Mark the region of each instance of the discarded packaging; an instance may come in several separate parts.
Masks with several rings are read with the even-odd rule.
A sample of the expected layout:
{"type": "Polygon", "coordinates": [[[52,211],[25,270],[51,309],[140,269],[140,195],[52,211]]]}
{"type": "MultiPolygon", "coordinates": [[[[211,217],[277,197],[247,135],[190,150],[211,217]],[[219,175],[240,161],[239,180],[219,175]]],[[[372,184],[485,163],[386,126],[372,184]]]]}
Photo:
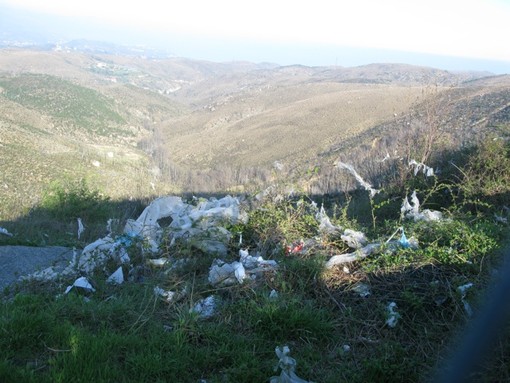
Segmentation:
{"type": "Polygon", "coordinates": [[[250,256],[247,250],[242,249],[239,251],[240,261],[230,263],[226,263],[221,260],[217,259],[214,260],[209,271],[209,283],[214,286],[227,286],[236,284],[236,282],[241,284],[248,277],[247,274],[255,275],[259,272],[270,270],[274,270],[278,266],[276,261],[272,260],[266,260],[259,256],[258,257],[250,256]]]}
{"type": "Polygon", "coordinates": [[[353,167],[352,165],[346,164],[340,161],[339,160],[336,164],[336,166],[340,169],[344,169],[348,171],[355,177],[357,181],[363,188],[369,192],[371,198],[373,198],[378,192],[379,194],[379,190],[375,189],[360,176],[353,167]]]}
{"type": "Polygon", "coordinates": [[[163,289],[158,286],[157,286],[153,288],[155,296],[159,296],[165,298],[165,299],[168,303],[172,302],[174,298],[176,293],[172,291],[163,289]]]}
{"type": "Polygon", "coordinates": [[[3,234],[7,236],[12,237],[13,235],[13,234],[7,231],[7,229],[0,227],[0,234],[3,234]]]}
{"type": "Polygon", "coordinates": [[[148,259],[147,262],[150,265],[156,267],[162,267],[168,262],[168,258],[159,258],[155,259],[148,259]]]}
{"type": "Polygon", "coordinates": [[[236,283],[236,281],[241,284],[246,277],[244,266],[239,262],[233,262],[229,264],[225,263],[219,259],[215,259],[209,271],[209,275],[208,280],[211,285],[216,286],[227,286],[232,285],[236,283]]]}
{"type": "Polygon", "coordinates": [[[203,299],[197,302],[195,305],[190,311],[196,313],[202,318],[206,319],[211,317],[215,314],[216,306],[216,299],[213,295],[203,299]]]}
{"type": "Polygon", "coordinates": [[[94,292],[96,292],[94,288],[85,277],[78,277],[80,278],[76,279],[74,283],[66,288],[64,294],[66,294],[70,292],[72,288],[79,288],[87,291],[94,292]]]}
{"type": "Polygon", "coordinates": [[[434,169],[428,166],[423,163],[419,163],[415,160],[414,159],[409,162],[409,167],[414,167],[414,173],[415,177],[421,170],[426,177],[434,176],[434,169]]]}
{"type": "Polygon", "coordinates": [[[77,221],[78,227],[77,236],[79,240],[81,236],[85,229],[83,224],[81,218],[78,218],[77,221]]]}
{"type": "Polygon", "coordinates": [[[303,379],[302,379],[295,374],[295,369],[297,363],[295,359],[289,356],[290,350],[288,346],[281,347],[276,347],[275,352],[279,359],[278,365],[276,366],[275,371],[277,371],[279,367],[282,373],[278,376],[274,376],[270,378],[270,383],[312,383],[303,379]]]}
{"type": "Polygon", "coordinates": [[[124,277],[122,267],[119,267],[116,271],[109,276],[107,280],[107,283],[114,284],[122,284],[124,281],[124,277]]]}
{"type": "Polygon", "coordinates": [[[355,249],[359,249],[366,245],[368,241],[364,233],[357,231],[349,229],[346,229],[342,235],[341,234],[341,239],[351,248],[355,249]]]}
{"type": "Polygon", "coordinates": [[[399,313],[395,311],[396,306],[398,305],[394,302],[390,302],[387,307],[387,318],[386,323],[389,327],[394,328],[396,325],[400,317],[399,313]]]}
{"type": "Polygon", "coordinates": [[[373,243],[365,246],[353,252],[349,253],[332,256],[326,263],[325,266],[327,268],[331,268],[336,265],[352,262],[358,260],[365,258],[381,248],[381,244],[377,243],[373,243]]]}
{"type": "Polygon", "coordinates": [[[278,292],[276,290],[272,289],[269,295],[269,299],[272,299],[273,300],[278,298],[279,296],[278,292]]]}
{"type": "Polygon", "coordinates": [[[336,226],[331,223],[330,219],[325,211],[324,207],[322,204],[320,210],[316,213],[316,218],[319,223],[319,230],[321,233],[328,234],[332,234],[337,232],[341,232],[343,230],[340,226],[336,226]]]}
{"type": "Polygon", "coordinates": [[[420,212],[420,203],[415,191],[413,191],[411,198],[411,204],[409,201],[407,195],[404,200],[401,209],[401,213],[403,217],[410,218],[414,219],[414,221],[422,221],[422,220],[427,222],[432,221],[440,221],[443,217],[441,212],[433,210],[426,209],[420,212]]]}
{"type": "Polygon", "coordinates": [[[468,283],[466,284],[458,287],[457,289],[461,295],[461,300],[463,304],[466,313],[470,318],[473,314],[473,311],[470,305],[466,300],[467,291],[473,286],[473,283],[468,283]]]}

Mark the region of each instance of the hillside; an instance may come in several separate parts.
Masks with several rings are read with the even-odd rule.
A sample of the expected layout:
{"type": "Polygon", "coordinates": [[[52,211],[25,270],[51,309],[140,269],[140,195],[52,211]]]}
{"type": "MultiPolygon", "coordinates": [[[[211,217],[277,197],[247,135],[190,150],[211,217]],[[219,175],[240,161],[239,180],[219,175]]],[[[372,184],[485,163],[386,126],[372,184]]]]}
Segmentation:
{"type": "Polygon", "coordinates": [[[148,196],[169,191],[211,192],[222,190],[243,190],[247,184],[259,184],[273,179],[275,162],[283,171],[282,176],[296,178],[317,166],[321,169],[315,184],[318,192],[329,192],[340,186],[338,182],[324,189],[322,175],[331,178],[333,160],[345,157],[359,163],[376,153],[380,158],[401,144],[397,138],[406,136],[403,132],[422,129],[427,123],[424,118],[427,107],[441,96],[448,100],[448,108],[441,111],[449,141],[461,142],[463,137],[475,136],[486,127],[508,123],[508,77],[491,77],[478,73],[452,73],[435,69],[396,64],[376,64],[353,68],[331,67],[280,66],[242,62],[216,63],[179,58],[147,58],[134,55],[110,55],[78,48],[61,46],[57,51],[3,49],[0,53],[0,117],[3,196],[1,217],[17,214],[35,204],[50,181],[66,177],[83,177],[109,195],[116,197],[148,196]]]}

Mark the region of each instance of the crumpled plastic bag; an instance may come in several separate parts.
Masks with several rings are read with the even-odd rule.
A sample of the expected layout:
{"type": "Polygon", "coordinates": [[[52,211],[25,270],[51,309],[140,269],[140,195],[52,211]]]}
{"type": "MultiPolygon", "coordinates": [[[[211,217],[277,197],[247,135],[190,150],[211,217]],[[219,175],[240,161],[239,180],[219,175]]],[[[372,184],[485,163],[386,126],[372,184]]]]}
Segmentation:
{"type": "Polygon", "coordinates": [[[279,362],[275,369],[276,372],[280,367],[281,371],[280,376],[274,376],[270,378],[270,383],[312,383],[301,378],[296,375],[295,372],[296,365],[297,363],[295,359],[289,356],[290,350],[288,346],[284,346],[281,348],[276,346],[275,352],[279,359],[279,362]]]}
{"type": "Polygon", "coordinates": [[[341,236],[341,239],[351,248],[355,249],[359,249],[365,246],[368,242],[368,241],[364,233],[357,231],[349,229],[346,229],[341,236]]]}
{"type": "Polygon", "coordinates": [[[256,257],[249,255],[249,251],[241,249],[239,252],[240,260],[235,262],[227,263],[219,259],[214,260],[209,271],[209,275],[208,280],[211,285],[216,286],[228,286],[236,284],[236,280],[240,284],[242,284],[244,280],[248,278],[248,273],[254,274],[268,270],[272,270],[278,267],[277,261],[271,260],[265,260],[260,256],[256,257]]]}
{"type": "Polygon", "coordinates": [[[425,222],[434,221],[439,221],[443,219],[442,213],[438,211],[426,209],[420,212],[420,203],[415,191],[412,192],[411,199],[411,204],[409,201],[407,195],[404,200],[401,209],[401,214],[403,217],[410,218],[414,219],[414,221],[427,221],[425,222]]]}
{"type": "Polygon", "coordinates": [[[206,319],[212,317],[216,313],[217,299],[213,296],[209,296],[199,301],[198,301],[190,311],[191,312],[198,314],[200,318],[206,319]]]}

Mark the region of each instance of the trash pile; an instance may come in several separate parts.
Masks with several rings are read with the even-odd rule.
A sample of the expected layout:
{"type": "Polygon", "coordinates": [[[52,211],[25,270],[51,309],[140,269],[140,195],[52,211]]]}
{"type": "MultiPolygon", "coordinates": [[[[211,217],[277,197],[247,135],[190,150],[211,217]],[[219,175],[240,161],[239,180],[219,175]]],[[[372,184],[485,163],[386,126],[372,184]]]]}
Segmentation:
{"type": "MultiPolygon", "coordinates": [[[[195,199],[196,204],[189,204],[183,201],[181,197],[173,196],[157,198],[148,206],[144,210],[136,220],[128,220],[126,224],[122,235],[114,237],[110,234],[87,245],[80,254],[76,253],[68,267],[58,274],[51,267],[33,274],[28,278],[43,281],[55,279],[59,276],[82,275],[78,279],[97,270],[105,267],[106,263],[116,263],[119,268],[106,280],[111,284],[121,284],[125,279],[124,270],[134,271],[127,249],[134,244],[142,244],[143,251],[149,255],[157,255],[161,243],[164,238],[171,246],[175,245],[176,240],[191,241],[195,247],[205,252],[223,257],[227,255],[227,246],[233,235],[224,227],[228,224],[234,224],[247,221],[247,215],[240,210],[240,199],[229,196],[220,199],[212,198],[205,200],[195,199]],[[160,226],[159,221],[164,218],[171,218],[171,223],[165,227],[160,226]]],[[[275,267],[274,261],[266,261],[258,257],[252,257],[243,252],[240,265],[235,265],[239,275],[245,266],[249,273],[256,273],[257,269],[271,267],[275,267]]],[[[165,258],[147,260],[155,267],[164,266],[169,260],[165,258]]],[[[217,265],[220,269],[217,278],[222,278],[229,267],[222,267],[217,265]]],[[[82,228],[79,224],[79,234],[82,228]]]]}

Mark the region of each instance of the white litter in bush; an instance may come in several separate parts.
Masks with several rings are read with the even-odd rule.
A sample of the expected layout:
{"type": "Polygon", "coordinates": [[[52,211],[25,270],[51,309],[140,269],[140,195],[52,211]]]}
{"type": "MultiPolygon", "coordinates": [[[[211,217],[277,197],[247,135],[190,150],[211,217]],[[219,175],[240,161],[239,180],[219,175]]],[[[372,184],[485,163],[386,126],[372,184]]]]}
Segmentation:
{"type": "Polygon", "coordinates": [[[370,193],[370,197],[373,198],[378,192],[379,194],[379,190],[375,189],[360,176],[353,167],[352,165],[346,164],[340,161],[339,160],[336,164],[336,166],[340,169],[344,169],[350,172],[356,179],[359,184],[366,190],[370,193]]]}
{"type": "Polygon", "coordinates": [[[401,213],[402,217],[415,219],[413,221],[438,221],[442,220],[442,213],[438,211],[426,209],[420,212],[420,203],[415,191],[413,191],[411,198],[411,204],[409,201],[407,195],[404,200],[401,209],[401,213]]]}
{"type": "Polygon", "coordinates": [[[295,374],[296,365],[297,363],[295,359],[289,356],[290,350],[288,346],[281,347],[276,347],[275,352],[279,359],[278,365],[276,366],[275,371],[277,371],[279,367],[282,373],[278,376],[274,376],[270,378],[270,383],[312,383],[303,379],[302,379],[295,374]]]}
{"type": "Polygon", "coordinates": [[[202,318],[206,319],[211,317],[215,314],[216,306],[216,298],[213,296],[208,296],[208,297],[201,300],[197,302],[193,308],[189,311],[196,313],[202,318]]]}

